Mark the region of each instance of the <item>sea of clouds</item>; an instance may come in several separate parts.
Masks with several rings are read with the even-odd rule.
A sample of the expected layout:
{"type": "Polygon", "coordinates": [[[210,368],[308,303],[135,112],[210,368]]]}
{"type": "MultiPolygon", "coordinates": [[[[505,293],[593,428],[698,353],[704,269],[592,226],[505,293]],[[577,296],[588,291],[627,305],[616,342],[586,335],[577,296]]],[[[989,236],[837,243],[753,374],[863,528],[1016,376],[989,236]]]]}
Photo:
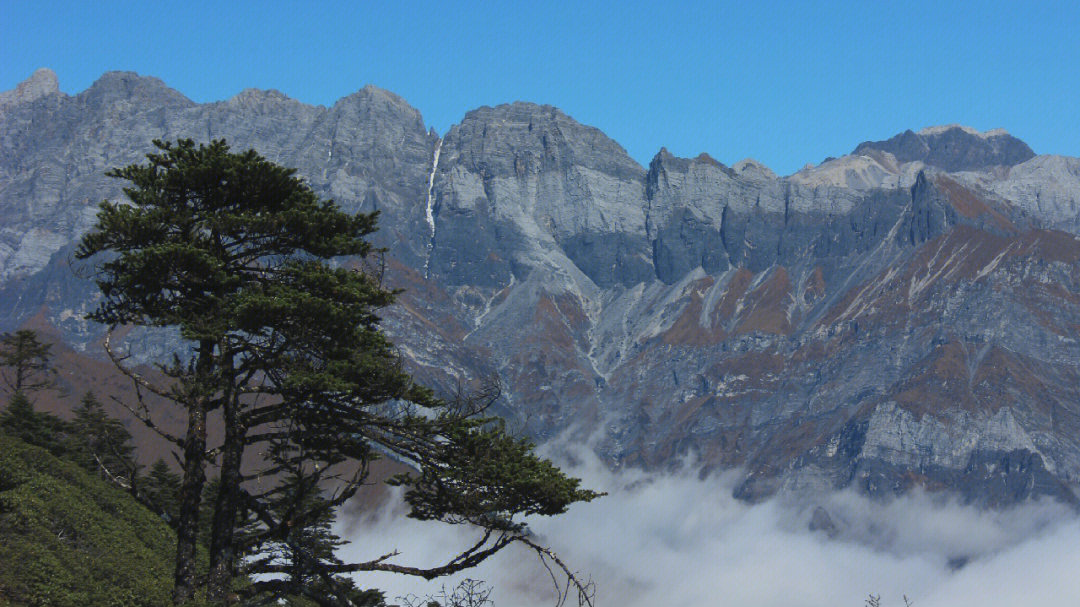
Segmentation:
{"type": "MultiPolygon", "coordinates": [[[[1000,511],[982,511],[918,492],[883,504],[846,491],[828,495],[778,498],[753,506],[731,497],[737,473],[700,478],[695,465],[687,463],[676,472],[647,474],[636,470],[611,471],[581,449],[568,458],[564,450],[554,457],[568,472],[583,479],[583,485],[609,494],[591,503],[574,505],[565,515],[529,521],[538,541],[554,549],[570,567],[596,582],[596,606],[710,606],[861,607],[869,594],[880,595],[882,606],[903,606],[905,594],[918,607],[1049,605],[1080,604],[1080,518],[1060,505],[1043,501],[1000,511]],[[839,531],[834,537],[808,528],[814,511],[818,506],[827,511],[839,531]]],[[[343,524],[339,531],[352,542],[341,551],[345,560],[367,560],[396,549],[402,553],[393,562],[428,567],[440,564],[480,537],[475,530],[407,519],[399,500],[369,516],[343,524]]],[[[433,595],[445,584],[448,589],[465,577],[484,580],[492,586],[495,606],[553,606],[557,597],[549,574],[532,551],[512,546],[463,575],[431,582],[386,573],[358,577],[361,586],[382,588],[392,603],[396,597],[433,595]]]]}

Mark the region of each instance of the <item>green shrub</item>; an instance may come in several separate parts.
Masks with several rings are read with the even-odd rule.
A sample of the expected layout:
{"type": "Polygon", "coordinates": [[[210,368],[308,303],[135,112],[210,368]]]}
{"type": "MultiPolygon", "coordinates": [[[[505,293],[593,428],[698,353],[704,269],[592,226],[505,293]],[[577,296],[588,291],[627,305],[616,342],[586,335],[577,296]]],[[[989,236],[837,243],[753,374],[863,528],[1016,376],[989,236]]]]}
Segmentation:
{"type": "Polygon", "coordinates": [[[160,519],[121,490],[84,471],[74,463],[58,459],[44,450],[0,433],[0,555],[0,605],[27,606],[147,606],[170,605],[171,579],[175,538],[173,531],[160,519]]]}

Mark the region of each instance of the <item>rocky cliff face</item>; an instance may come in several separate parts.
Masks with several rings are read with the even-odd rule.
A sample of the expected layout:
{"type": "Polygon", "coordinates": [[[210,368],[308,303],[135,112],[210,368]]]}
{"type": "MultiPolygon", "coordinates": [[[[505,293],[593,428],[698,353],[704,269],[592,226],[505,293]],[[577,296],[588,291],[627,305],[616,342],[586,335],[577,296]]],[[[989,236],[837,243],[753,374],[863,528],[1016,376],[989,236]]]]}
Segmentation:
{"type": "Polygon", "coordinates": [[[917,161],[950,172],[980,170],[995,166],[1012,166],[1032,159],[1036,155],[1025,143],[1001,129],[984,132],[958,125],[925,128],[916,133],[909,130],[884,141],[862,143],[854,150],[853,155],[871,155],[875,152],[886,152],[902,164],[917,161]]]}
{"type": "MultiPolygon", "coordinates": [[[[549,106],[520,103],[471,111],[442,137],[426,129],[419,113],[394,94],[369,86],[327,108],[305,105],[273,91],[248,90],[225,102],[196,105],[154,78],[108,73],[84,93],[68,97],[42,72],[14,91],[0,94],[0,307],[4,329],[32,321],[54,326],[91,356],[101,330],[80,318],[94,304],[94,287],[67,267],[72,243],[92,225],[97,201],[120,196],[120,184],[102,176],[107,168],[139,160],[154,138],[225,138],[237,149],[252,147],[273,160],[297,168],[316,190],[350,210],[380,210],[390,282],[407,290],[383,322],[422,380],[445,387],[487,375],[500,376],[507,393],[500,409],[541,439],[568,431],[595,438],[600,452],[613,464],[662,467],[691,452],[710,469],[740,467],[746,475],[738,494],[752,500],[780,491],[854,486],[877,496],[920,487],[953,491],[973,502],[1001,505],[1046,494],[1072,503],[1080,474],[1080,224],[1080,160],[1038,155],[1007,134],[944,126],[859,146],[853,153],[782,179],[749,159],[729,167],[705,155],[685,160],[661,150],[646,169],[635,163],[616,142],[549,106]]],[[[171,347],[168,336],[132,335],[147,356],[171,347]]]]}

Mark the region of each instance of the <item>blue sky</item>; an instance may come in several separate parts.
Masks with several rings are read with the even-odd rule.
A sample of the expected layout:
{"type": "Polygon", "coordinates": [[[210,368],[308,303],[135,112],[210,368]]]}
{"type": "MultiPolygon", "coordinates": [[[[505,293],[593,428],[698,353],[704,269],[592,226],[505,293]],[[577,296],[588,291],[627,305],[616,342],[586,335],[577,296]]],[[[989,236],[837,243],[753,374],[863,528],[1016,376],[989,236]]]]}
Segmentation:
{"type": "Polygon", "coordinates": [[[9,90],[40,66],[55,69],[65,93],[81,92],[107,70],[131,70],[158,77],[197,102],[226,99],[246,87],[275,88],[301,101],[327,105],[369,83],[397,92],[423,113],[426,122],[442,134],[472,107],[522,100],[554,104],[580,121],[601,128],[644,165],[663,146],[682,157],[706,152],[729,165],[750,155],[784,174],[828,156],[847,153],[863,140],[885,138],[908,128],[957,122],[983,129],[1004,127],[1040,152],[1080,156],[1080,2],[770,2],[751,0],[733,3],[632,2],[377,2],[31,2],[0,0],[0,90],[9,90]]]}

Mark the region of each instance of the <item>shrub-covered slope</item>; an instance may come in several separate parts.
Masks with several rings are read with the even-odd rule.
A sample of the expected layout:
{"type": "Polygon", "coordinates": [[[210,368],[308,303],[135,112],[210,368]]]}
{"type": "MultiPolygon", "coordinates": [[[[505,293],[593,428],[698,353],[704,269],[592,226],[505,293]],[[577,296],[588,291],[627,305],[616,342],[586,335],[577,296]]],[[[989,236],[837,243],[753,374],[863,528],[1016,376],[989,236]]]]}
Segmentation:
{"type": "Polygon", "coordinates": [[[0,606],[45,605],[61,607],[169,605],[172,555],[176,536],[164,522],[117,488],[85,472],[75,464],[57,458],[43,450],[0,433],[0,606]]]}

